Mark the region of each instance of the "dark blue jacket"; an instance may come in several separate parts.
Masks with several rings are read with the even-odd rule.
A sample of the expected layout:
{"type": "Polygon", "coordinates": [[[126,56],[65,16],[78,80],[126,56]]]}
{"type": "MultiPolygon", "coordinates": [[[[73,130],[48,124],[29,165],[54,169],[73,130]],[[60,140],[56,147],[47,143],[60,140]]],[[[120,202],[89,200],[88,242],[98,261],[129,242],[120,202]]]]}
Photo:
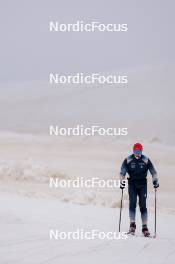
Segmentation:
{"type": "Polygon", "coordinates": [[[154,181],[157,180],[157,173],[150,159],[143,155],[142,154],[140,158],[137,159],[133,154],[129,156],[123,161],[121,168],[120,175],[123,179],[125,176],[127,172],[128,174],[128,183],[137,182],[147,182],[147,176],[148,170],[149,170],[152,176],[152,180],[154,181]]]}

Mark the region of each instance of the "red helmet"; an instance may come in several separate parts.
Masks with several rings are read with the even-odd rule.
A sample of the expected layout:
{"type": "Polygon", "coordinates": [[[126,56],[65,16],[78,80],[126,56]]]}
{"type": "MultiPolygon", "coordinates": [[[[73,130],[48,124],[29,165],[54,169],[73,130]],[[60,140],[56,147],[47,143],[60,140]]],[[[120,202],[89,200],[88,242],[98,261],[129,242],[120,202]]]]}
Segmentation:
{"type": "Polygon", "coordinates": [[[143,146],[139,143],[135,143],[133,147],[134,152],[135,150],[138,151],[142,151],[143,150],[143,146]]]}

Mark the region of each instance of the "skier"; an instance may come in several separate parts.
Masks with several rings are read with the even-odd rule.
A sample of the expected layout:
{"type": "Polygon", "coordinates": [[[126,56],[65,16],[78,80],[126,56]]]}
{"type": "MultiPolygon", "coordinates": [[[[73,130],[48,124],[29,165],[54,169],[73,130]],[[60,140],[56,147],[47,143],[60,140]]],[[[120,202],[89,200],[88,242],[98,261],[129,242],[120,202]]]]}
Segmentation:
{"type": "Polygon", "coordinates": [[[147,225],[147,209],[146,205],[147,193],[147,174],[149,169],[152,176],[153,187],[158,189],[159,185],[157,173],[152,163],[149,158],[142,154],[143,147],[140,143],[136,143],[133,147],[133,154],[127,157],[123,162],[120,173],[120,188],[123,189],[125,188],[125,182],[123,181],[127,172],[128,174],[128,183],[129,205],[129,213],[130,223],[129,234],[135,234],[136,227],[135,220],[137,197],[139,197],[139,205],[141,214],[142,224],[142,233],[146,236],[150,235],[147,225]]]}

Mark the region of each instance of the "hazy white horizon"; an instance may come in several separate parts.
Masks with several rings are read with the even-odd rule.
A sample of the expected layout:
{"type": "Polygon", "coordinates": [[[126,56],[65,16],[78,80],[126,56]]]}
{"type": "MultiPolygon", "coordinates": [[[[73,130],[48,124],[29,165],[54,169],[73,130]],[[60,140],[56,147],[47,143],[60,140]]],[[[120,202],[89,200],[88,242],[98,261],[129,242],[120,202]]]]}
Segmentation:
{"type": "Polygon", "coordinates": [[[106,127],[128,127],[128,139],[155,141],[174,145],[175,141],[174,132],[175,134],[174,119],[174,104],[175,92],[172,84],[174,81],[173,69],[159,66],[155,67],[132,69],[128,74],[129,83],[127,87],[123,86],[122,87],[105,85],[85,85],[65,85],[61,86],[57,85],[52,86],[45,82],[28,82],[1,84],[0,87],[1,92],[0,103],[0,131],[7,131],[31,134],[38,133],[49,135],[49,125],[56,125],[63,127],[73,127],[80,123],[86,126],[98,125],[106,127]],[[166,71],[170,75],[165,75],[166,71]]]}
{"type": "Polygon", "coordinates": [[[0,82],[15,82],[39,80],[46,80],[50,72],[70,73],[83,72],[105,72],[115,69],[119,70],[122,69],[139,68],[160,65],[174,66],[174,11],[175,5],[174,1],[162,1],[156,0],[140,1],[136,0],[132,1],[126,0],[125,1],[115,0],[108,1],[96,0],[80,1],[82,0],[68,1],[55,0],[47,1],[38,0],[24,1],[20,0],[12,1],[7,0],[1,4],[0,17],[1,40],[0,59],[1,69],[0,82]],[[86,22],[97,21],[104,23],[128,23],[128,32],[112,33],[107,32],[101,33],[97,32],[93,33],[49,33],[49,21],[55,20],[61,23],[74,23],[79,20],[86,22]]]}

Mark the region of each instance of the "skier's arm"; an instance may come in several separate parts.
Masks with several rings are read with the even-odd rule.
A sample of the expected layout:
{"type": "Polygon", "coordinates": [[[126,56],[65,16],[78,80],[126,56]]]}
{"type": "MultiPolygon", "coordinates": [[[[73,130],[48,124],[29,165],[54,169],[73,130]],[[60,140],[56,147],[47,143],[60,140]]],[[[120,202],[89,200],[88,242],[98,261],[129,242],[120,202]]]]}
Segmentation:
{"type": "Polygon", "coordinates": [[[127,172],[127,159],[125,159],[122,164],[120,172],[120,181],[124,180],[125,178],[125,176],[127,172]]]}
{"type": "Polygon", "coordinates": [[[154,167],[151,161],[150,160],[149,158],[148,160],[148,168],[152,176],[152,181],[155,188],[159,187],[158,179],[157,172],[154,167]]]}

